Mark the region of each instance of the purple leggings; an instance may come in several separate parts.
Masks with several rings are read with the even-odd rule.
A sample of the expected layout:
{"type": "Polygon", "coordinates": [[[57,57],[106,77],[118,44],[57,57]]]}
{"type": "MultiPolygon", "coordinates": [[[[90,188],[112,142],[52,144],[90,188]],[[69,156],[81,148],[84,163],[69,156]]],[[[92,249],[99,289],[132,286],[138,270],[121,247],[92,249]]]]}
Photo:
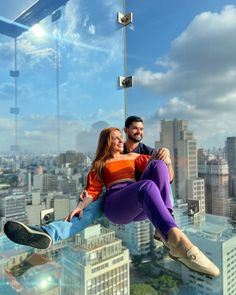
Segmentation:
{"type": "Polygon", "coordinates": [[[170,229],[177,226],[171,214],[172,210],[172,206],[170,198],[170,187],[168,170],[164,161],[158,160],[154,160],[147,165],[139,181],[134,183],[130,182],[127,182],[114,185],[106,190],[104,205],[104,213],[110,221],[119,224],[127,224],[133,221],[140,221],[147,218],[151,221],[155,228],[159,230],[165,238],[170,229]]]}

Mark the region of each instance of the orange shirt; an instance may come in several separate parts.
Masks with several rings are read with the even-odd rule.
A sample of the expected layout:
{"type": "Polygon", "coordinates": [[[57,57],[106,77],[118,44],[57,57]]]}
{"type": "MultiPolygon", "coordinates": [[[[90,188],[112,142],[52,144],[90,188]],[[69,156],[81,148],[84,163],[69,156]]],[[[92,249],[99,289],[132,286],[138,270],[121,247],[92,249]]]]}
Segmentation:
{"type": "MultiPolygon", "coordinates": [[[[150,157],[149,155],[140,155],[135,159],[123,159],[116,161],[110,161],[105,165],[103,173],[104,184],[107,188],[112,182],[119,182],[119,180],[128,179],[133,179],[135,182],[135,169],[141,172],[143,171],[150,157]]],[[[103,182],[98,180],[94,170],[89,172],[87,179],[87,184],[86,189],[93,198],[93,200],[96,200],[102,192],[103,182]]]]}

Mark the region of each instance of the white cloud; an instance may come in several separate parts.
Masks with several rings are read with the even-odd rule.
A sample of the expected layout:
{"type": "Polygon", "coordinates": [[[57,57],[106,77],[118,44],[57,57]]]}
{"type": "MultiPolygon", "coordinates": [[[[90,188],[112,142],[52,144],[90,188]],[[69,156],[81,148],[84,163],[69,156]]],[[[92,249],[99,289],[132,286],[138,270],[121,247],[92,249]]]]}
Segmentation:
{"type": "Polygon", "coordinates": [[[14,91],[14,85],[13,83],[5,82],[0,85],[0,100],[8,100],[13,99],[14,91]]]}
{"type": "Polygon", "coordinates": [[[88,30],[91,35],[95,35],[96,31],[96,29],[95,25],[91,24],[90,24],[88,28],[88,30]]]}
{"type": "Polygon", "coordinates": [[[0,116],[0,130],[3,131],[9,131],[9,129],[12,129],[14,125],[14,124],[13,120],[11,120],[7,118],[1,118],[0,116]]]}
{"type": "MultiPolygon", "coordinates": [[[[109,114],[103,110],[98,110],[97,117],[89,118],[86,120],[72,120],[61,118],[60,123],[60,146],[62,151],[73,149],[83,152],[95,152],[99,134],[102,128],[103,128],[113,125],[117,126],[117,124],[108,123],[116,121],[122,124],[123,120],[120,116],[121,111],[113,112],[109,114]]],[[[57,125],[56,118],[54,117],[39,115],[31,115],[27,117],[20,118],[18,128],[18,140],[21,150],[26,150],[36,154],[39,153],[55,153],[57,150],[57,125]]],[[[0,137],[5,139],[1,144],[1,151],[8,151],[10,147],[14,142],[14,120],[4,118],[0,118],[0,137]]],[[[122,127],[123,125],[117,127],[122,127]]]]}
{"type": "Polygon", "coordinates": [[[99,135],[101,130],[104,128],[108,127],[110,125],[105,121],[98,121],[94,123],[93,123],[88,130],[83,130],[79,132],[77,132],[76,141],[76,149],[81,152],[95,152],[98,140],[99,135]]]}
{"type": "Polygon", "coordinates": [[[13,42],[5,41],[1,40],[0,45],[0,60],[2,65],[5,62],[9,62],[9,60],[13,60],[13,54],[14,44],[13,42]]]}
{"type": "Polygon", "coordinates": [[[169,53],[163,57],[157,59],[158,70],[156,71],[141,67],[136,70],[135,75],[135,83],[140,86],[154,93],[159,100],[160,96],[165,97],[165,102],[161,104],[155,115],[155,119],[171,119],[175,118],[182,119],[189,119],[200,141],[204,136],[206,144],[217,144],[218,134],[222,140],[218,144],[224,145],[224,138],[235,129],[236,89],[236,60],[235,56],[236,48],[236,40],[234,37],[236,30],[236,7],[231,5],[225,7],[220,13],[206,12],[197,15],[182,34],[175,39],[172,43],[169,53]],[[161,65],[162,70],[159,70],[161,65]],[[221,128],[219,128],[219,121],[221,128]]]}
{"type": "Polygon", "coordinates": [[[118,121],[120,125],[121,121],[123,124],[124,116],[124,109],[120,109],[116,110],[108,111],[101,108],[100,108],[95,112],[97,113],[93,113],[90,118],[94,120],[98,120],[102,117],[104,121],[118,121]]]}
{"type": "MultiPolygon", "coordinates": [[[[66,6],[64,21],[65,21],[63,36],[65,37],[64,41],[71,45],[69,50],[65,50],[66,59],[71,61],[71,70],[76,78],[82,74],[83,79],[89,76],[94,75],[107,69],[118,63],[122,63],[123,59],[122,51],[121,49],[123,36],[121,31],[118,32],[110,29],[114,24],[116,20],[116,15],[117,11],[114,10],[114,2],[106,1],[99,4],[99,8],[106,16],[104,21],[103,15],[99,15],[99,19],[91,10],[88,14],[88,10],[87,3],[84,8],[84,1],[70,0],[66,6]],[[113,15],[112,19],[107,19],[107,13],[113,15]]],[[[95,6],[92,4],[91,8],[95,6]]]]}

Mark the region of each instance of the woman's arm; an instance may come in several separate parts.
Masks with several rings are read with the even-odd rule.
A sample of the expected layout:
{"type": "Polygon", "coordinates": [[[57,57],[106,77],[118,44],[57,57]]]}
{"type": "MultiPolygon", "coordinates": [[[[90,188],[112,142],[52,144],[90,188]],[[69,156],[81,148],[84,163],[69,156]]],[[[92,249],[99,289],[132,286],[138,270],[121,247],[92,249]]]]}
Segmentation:
{"type": "Polygon", "coordinates": [[[65,221],[71,221],[71,220],[75,215],[79,215],[79,218],[82,218],[83,214],[83,209],[87,207],[89,204],[93,202],[93,198],[90,194],[89,196],[88,192],[85,190],[84,189],[80,195],[79,201],[77,207],[72,211],[70,213],[65,219],[65,221]]]}

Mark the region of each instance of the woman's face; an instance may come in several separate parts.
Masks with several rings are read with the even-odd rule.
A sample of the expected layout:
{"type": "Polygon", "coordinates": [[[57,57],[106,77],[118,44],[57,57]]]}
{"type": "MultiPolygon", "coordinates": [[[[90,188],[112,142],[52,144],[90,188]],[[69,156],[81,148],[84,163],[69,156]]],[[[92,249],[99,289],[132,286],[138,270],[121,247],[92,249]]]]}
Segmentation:
{"type": "Polygon", "coordinates": [[[122,137],[121,132],[117,130],[115,130],[111,132],[111,144],[110,149],[111,153],[115,153],[118,152],[122,153],[123,151],[124,145],[124,141],[122,137]]]}

